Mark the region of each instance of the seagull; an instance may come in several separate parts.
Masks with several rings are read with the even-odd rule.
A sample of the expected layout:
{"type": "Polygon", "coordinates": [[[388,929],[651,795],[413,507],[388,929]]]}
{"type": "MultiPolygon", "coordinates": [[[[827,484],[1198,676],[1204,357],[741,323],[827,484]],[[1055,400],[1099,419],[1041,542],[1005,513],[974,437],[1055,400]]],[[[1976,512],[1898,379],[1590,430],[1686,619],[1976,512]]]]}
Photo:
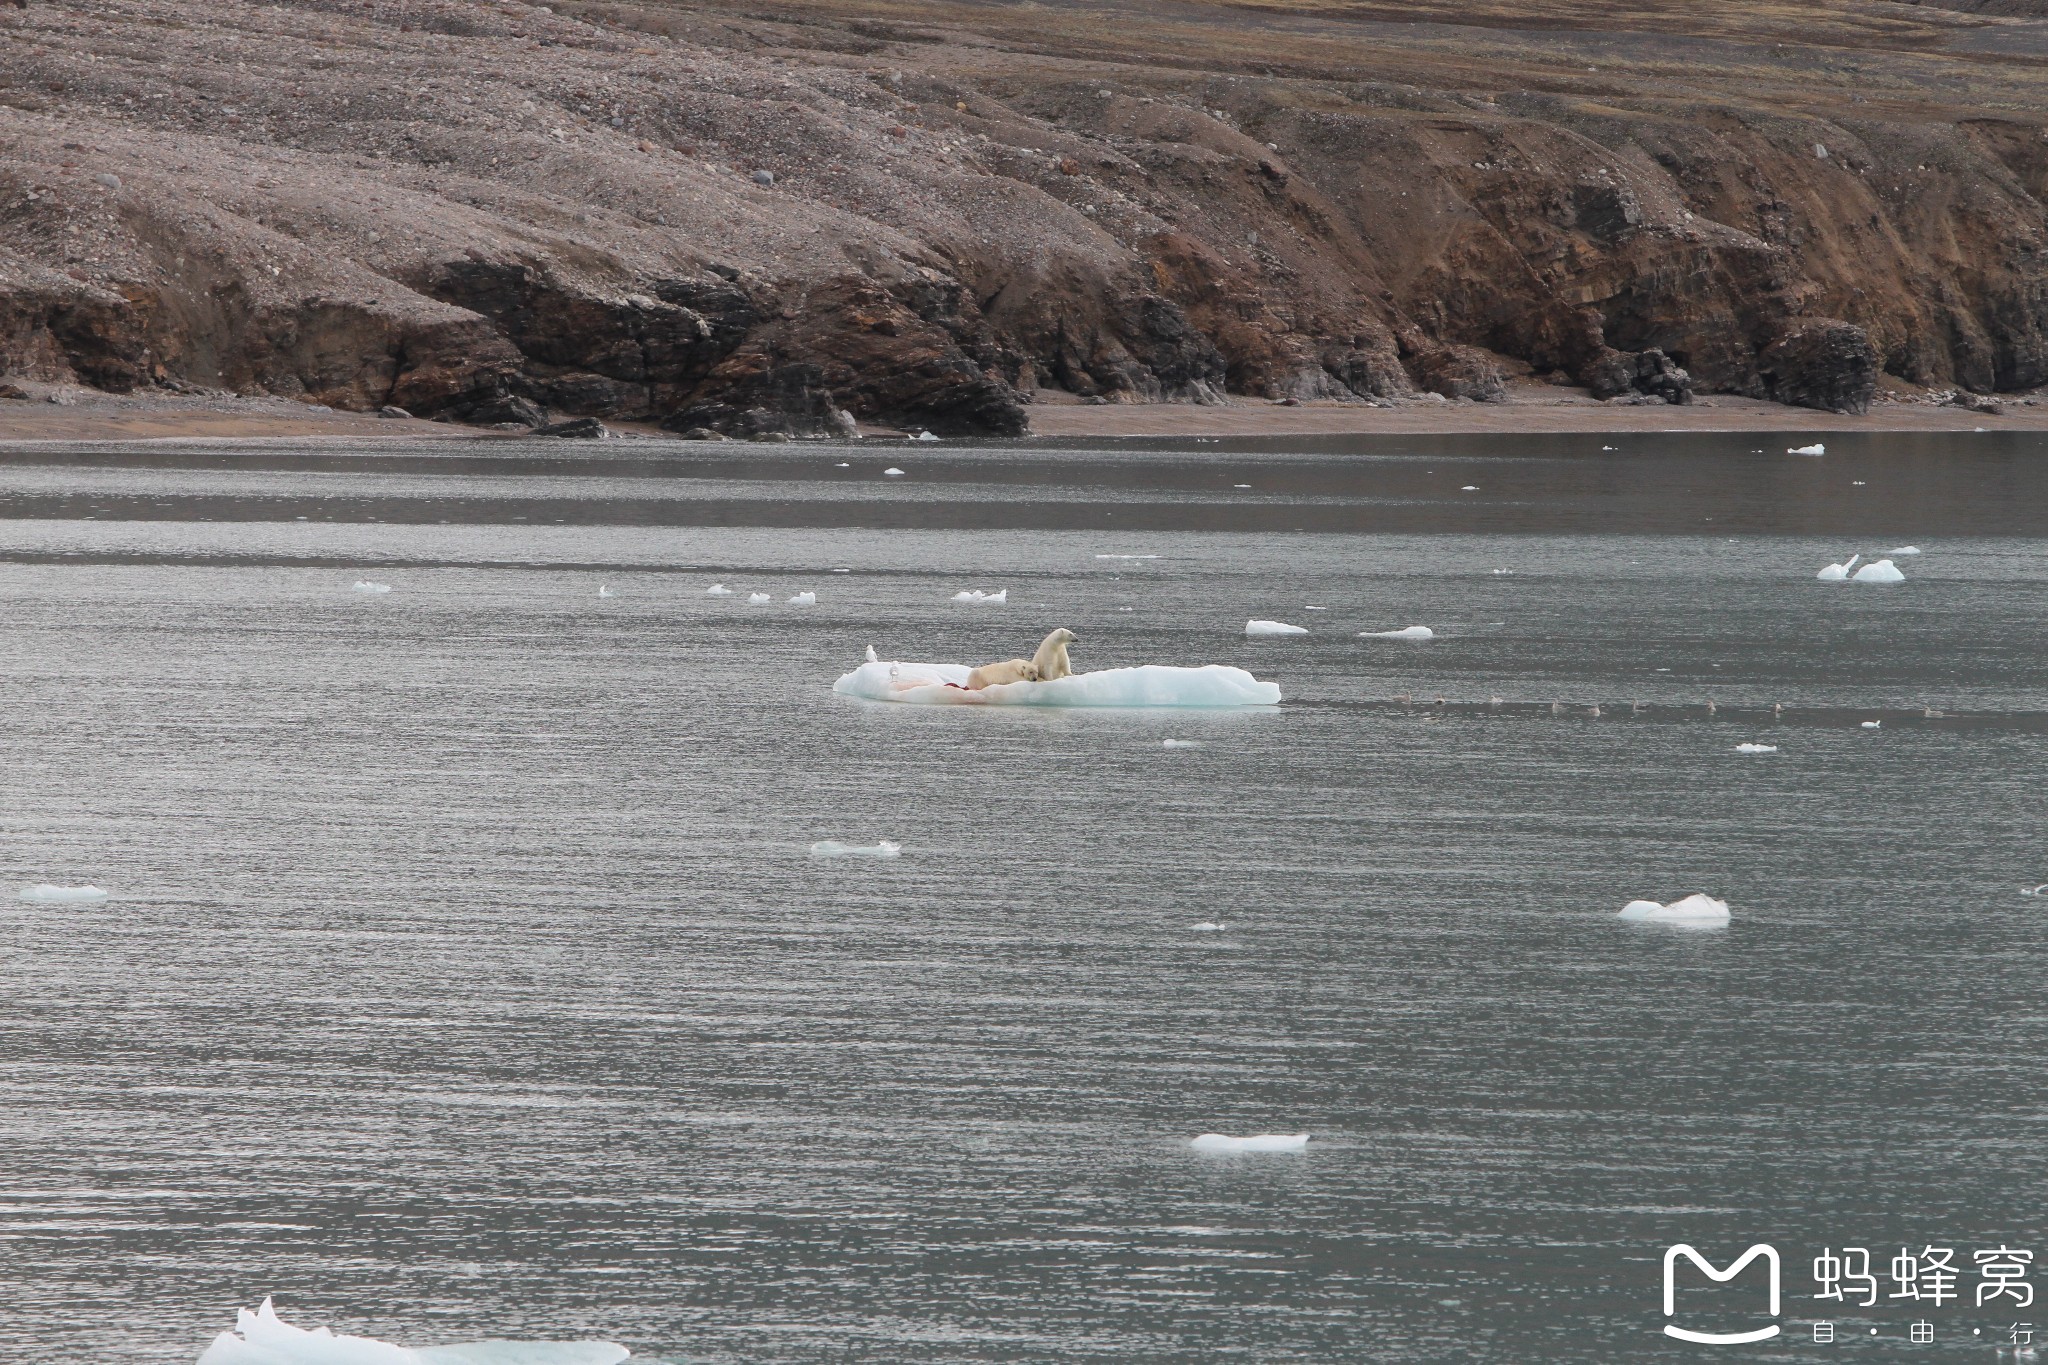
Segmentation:
{"type": "Polygon", "coordinates": [[[610,598],[616,595],[609,589],[608,585],[601,584],[598,595],[601,598],[610,598]]]}
{"type": "Polygon", "coordinates": [[[1631,714],[1640,714],[1643,708],[1640,701],[1631,702],[1631,714]]]}
{"type": "Polygon", "coordinates": [[[1553,716],[1563,716],[1565,709],[1561,701],[1553,701],[1551,708],[1551,712],[1553,716]]]}
{"type": "Polygon", "coordinates": [[[1499,708],[1503,704],[1503,700],[1500,696],[1496,695],[1489,698],[1489,707],[1499,708]]]}
{"type": "Polygon", "coordinates": [[[1710,698],[1706,704],[1707,713],[1711,715],[1717,714],[1717,704],[1710,698]]]}
{"type": "Polygon", "coordinates": [[[1589,709],[1587,713],[1589,716],[1597,718],[1602,715],[1602,710],[1598,704],[1594,704],[1589,709]]]}
{"type": "Polygon", "coordinates": [[[2024,896],[2030,896],[2037,897],[2041,896],[2044,892],[2048,892],[2048,883],[2045,883],[2032,888],[2022,888],[2019,893],[2024,896]]]}
{"type": "Polygon", "coordinates": [[[1784,709],[1782,703],[1774,703],[1773,708],[1773,712],[1774,718],[1781,717],[1784,709]]]}
{"type": "Polygon", "coordinates": [[[879,661],[877,651],[871,644],[866,647],[865,660],[870,663],[879,661]]]}

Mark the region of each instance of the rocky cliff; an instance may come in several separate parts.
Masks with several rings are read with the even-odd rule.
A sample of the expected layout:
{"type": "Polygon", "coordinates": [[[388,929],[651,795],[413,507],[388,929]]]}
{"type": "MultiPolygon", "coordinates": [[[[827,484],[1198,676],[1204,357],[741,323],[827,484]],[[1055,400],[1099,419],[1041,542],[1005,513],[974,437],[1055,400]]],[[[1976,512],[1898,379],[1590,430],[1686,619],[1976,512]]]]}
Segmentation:
{"type": "Polygon", "coordinates": [[[833,433],[859,418],[958,432],[1019,433],[1044,389],[1105,401],[1210,401],[1225,393],[1395,401],[1421,390],[1486,402],[1511,370],[1551,376],[1621,401],[1683,402],[1700,389],[1856,412],[1886,383],[2008,391],[2048,383],[2048,136],[2037,69],[2048,21],[1879,2],[1820,6],[1792,31],[1775,8],[1650,17],[1588,3],[1385,11],[1374,6],[798,1],[739,17],[726,5],[458,0],[114,0],[88,7],[0,3],[0,371],[109,388],[203,386],[497,424],[581,413],[747,435],[833,433]]]}

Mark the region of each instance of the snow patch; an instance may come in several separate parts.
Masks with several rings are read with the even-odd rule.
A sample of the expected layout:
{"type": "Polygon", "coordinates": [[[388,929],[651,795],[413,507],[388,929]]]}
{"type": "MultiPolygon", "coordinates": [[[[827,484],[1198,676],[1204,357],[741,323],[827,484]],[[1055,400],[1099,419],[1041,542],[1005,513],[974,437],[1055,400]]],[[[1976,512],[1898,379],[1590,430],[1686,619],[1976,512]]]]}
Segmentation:
{"type": "Polygon", "coordinates": [[[527,1342],[489,1341],[412,1350],[373,1339],[332,1333],[324,1327],[306,1331],[279,1320],[268,1297],[255,1313],[238,1309],[235,1330],[221,1333],[200,1357],[197,1365],[616,1365],[631,1358],[628,1349],[609,1342],[527,1342]]]}
{"type": "Polygon", "coordinates": [[[1245,625],[1244,634],[1248,637],[1269,637],[1305,635],[1309,633],[1306,628],[1278,621],[1259,619],[1249,619],[1245,625]]]}
{"type": "Polygon", "coordinates": [[[1220,665],[1189,667],[1153,665],[1079,673],[1055,680],[1001,684],[977,690],[966,688],[969,666],[943,663],[868,662],[834,682],[835,693],[874,700],[917,704],[1012,705],[1092,708],[1268,706],[1282,701],[1279,685],[1258,679],[1243,669],[1220,665]]]}
{"type": "Polygon", "coordinates": [[[1209,1133],[1194,1138],[1189,1144],[1194,1150],[1208,1152],[1296,1152],[1305,1150],[1310,1134],[1266,1134],[1238,1137],[1209,1133]]]}
{"type": "Polygon", "coordinates": [[[1706,924],[1727,923],[1730,918],[1729,906],[1700,892],[1666,905],[1649,900],[1633,900],[1619,912],[1619,918],[1636,921],[1706,924]]]}
{"type": "Polygon", "coordinates": [[[109,899],[108,892],[94,885],[64,886],[45,883],[22,889],[19,893],[19,898],[24,901],[43,903],[67,903],[100,902],[109,899]]]}

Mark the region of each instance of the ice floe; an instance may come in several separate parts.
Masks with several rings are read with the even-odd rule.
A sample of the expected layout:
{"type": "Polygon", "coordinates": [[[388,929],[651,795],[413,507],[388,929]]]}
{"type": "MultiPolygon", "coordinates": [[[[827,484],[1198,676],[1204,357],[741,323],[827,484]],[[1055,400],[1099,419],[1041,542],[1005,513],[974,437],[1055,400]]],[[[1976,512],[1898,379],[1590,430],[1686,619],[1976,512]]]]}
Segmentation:
{"type": "Polygon", "coordinates": [[[1172,749],[1198,747],[1200,742],[1169,738],[1162,741],[1162,749],[1172,749]]]}
{"type": "Polygon", "coordinates": [[[1626,920],[1702,924],[1727,923],[1731,917],[1728,904],[1700,892],[1666,905],[1649,900],[1634,900],[1620,911],[1618,917],[1626,920]]]}
{"type": "Polygon", "coordinates": [[[353,591],[368,594],[384,594],[392,591],[391,585],[367,580],[358,580],[353,585],[353,591]]]}
{"type": "Polygon", "coordinates": [[[1851,582],[1896,583],[1905,581],[1905,576],[1888,557],[1863,566],[1851,576],[1851,582]]]}
{"type": "Polygon", "coordinates": [[[1908,545],[1886,551],[1887,555],[1901,557],[1919,555],[1923,553],[1918,546],[1908,545]]]}
{"type": "Polygon", "coordinates": [[[1205,921],[1190,926],[1190,932],[1223,932],[1227,930],[1227,925],[1219,922],[1205,921]]]}
{"type": "Polygon", "coordinates": [[[1465,485],[1467,486],[1462,486],[1460,491],[1479,491],[1477,486],[1471,485],[1465,485]]]}
{"type": "Polygon", "coordinates": [[[896,467],[890,467],[881,472],[886,476],[896,477],[905,475],[904,469],[896,467]]]}
{"type": "Polygon", "coordinates": [[[1860,723],[1862,728],[1869,729],[1876,729],[1881,728],[1882,721],[1865,721],[1860,723]]]}
{"type": "Polygon", "coordinates": [[[805,591],[796,594],[787,599],[788,604],[805,606],[816,605],[817,599],[815,591],[805,591]]]}
{"type": "Polygon", "coordinates": [[[1851,570],[1862,557],[1858,554],[1841,563],[1828,565],[1818,572],[1816,576],[1820,581],[1836,582],[1845,580],[1851,570]]]}
{"type": "Polygon", "coordinates": [[[1304,1150],[1310,1139],[1310,1134],[1265,1134],[1237,1137],[1209,1133],[1193,1138],[1189,1145],[1199,1152],[1295,1152],[1304,1150]]]}
{"type": "Polygon", "coordinates": [[[718,597],[734,596],[734,591],[721,583],[713,585],[705,591],[705,595],[718,597]]]}
{"type": "Polygon", "coordinates": [[[954,594],[950,600],[957,603],[1006,605],[1007,597],[1007,588],[993,593],[984,592],[980,590],[963,590],[954,594]]]}
{"type": "Polygon", "coordinates": [[[616,1365],[629,1359],[631,1353],[624,1347],[610,1342],[539,1342],[483,1341],[438,1347],[406,1348],[374,1339],[334,1333],[323,1327],[305,1331],[282,1321],[267,1297],[257,1311],[238,1310],[235,1330],[221,1333],[200,1357],[197,1365],[616,1365]]]}
{"type": "Polygon", "coordinates": [[[944,663],[873,662],[841,676],[834,684],[835,693],[872,700],[920,704],[1013,705],[1089,708],[1179,707],[1200,708],[1276,705],[1282,698],[1279,685],[1258,679],[1243,669],[1221,665],[1194,667],[1150,665],[1078,673],[1059,679],[1001,684],[977,690],[966,688],[970,666],[944,663]]]}
{"type": "Polygon", "coordinates": [[[1778,746],[1745,742],[1736,745],[1736,751],[1740,753],[1774,753],[1779,751],[1778,746]]]}
{"type": "Polygon", "coordinates": [[[1125,554],[1099,553],[1094,555],[1094,558],[1102,560],[1152,560],[1160,557],[1156,554],[1125,554]]]}
{"type": "Polygon", "coordinates": [[[1821,456],[1826,453],[1825,445],[1820,442],[1805,446],[1789,448],[1786,453],[1795,455],[1812,456],[1821,456]]]}
{"type": "Polygon", "coordinates": [[[919,430],[910,434],[907,439],[919,442],[936,442],[940,440],[938,436],[928,430],[919,430]]]}
{"type": "Polygon", "coordinates": [[[65,886],[43,883],[20,890],[19,895],[20,900],[43,903],[73,903],[106,901],[109,897],[109,892],[94,885],[65,886]]]}
{"type": "Polygon", "coordinates": [[[765,592],[753,592],[748,595],[747,603],[756,605],[769,603],[772,599],[771,595],[765,592]]]}
{"type": "Polygon", "coordinates": [[[1402,629],[1378,632],[1359,632],[1360,637],[1414,640],[1427,640],[1435,638],[1435,633],[1431,628],[1424,626],[1412,626],[1402,629]]]}
{"type": "Polygon", "coordinates": [[[853,845],[834,840],[824,840],[812,843],[809,847],[809,854],[816,857],[850,857],[895,858],[901,855],[901,844],[891,841],[883,840],[874,845],[853,845]]]}
{"type": "Polygon", "coordinates": [[[1245,625],[1244,634],[1248,637],[1268,637],[1305,635],[1309,633],[1305,627],[1277,621],[1260,619],[1249,619],[1245,625]]]}

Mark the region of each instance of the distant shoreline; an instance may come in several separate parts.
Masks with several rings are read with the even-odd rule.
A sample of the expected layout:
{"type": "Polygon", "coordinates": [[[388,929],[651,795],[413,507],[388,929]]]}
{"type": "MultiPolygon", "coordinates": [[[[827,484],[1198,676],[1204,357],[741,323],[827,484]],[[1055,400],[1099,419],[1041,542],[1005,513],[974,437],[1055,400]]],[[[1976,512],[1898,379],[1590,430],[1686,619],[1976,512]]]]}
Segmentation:
{"type": "MultiPolygon", "coordinates": [[[[1239,397],[1223,404],[1131,403],[1083,404],[1065,395],[1045,396],[1029,407],[1033,438],[1238,438],[1361,435],[1508,435],[1542,433],[1778,432],[1782,433],[2048,431],[2048,401],[2036,407],[2010,401],[1997,414],[1920,402],[1878,402],[1867,415],[1838,414],[1724,395],[1706,396],[1689,405],[1619,405],[1516,387],[1508,401],[1496,403],[1405,401],[1389,406],[1319,400],[1292,405],[1239,397]]],[[[446,423],[345,412],[317,412],[285,399],[115,395],[73,390],[67,403],[0,401],[0,449],[31,445],[118,442],[232,442],[334,438],[338,439],[527,441],[523,434],[446,423]]],[[[620,430],[665,444],[694,447],[645,424],[622,424],[620,430]]],[[[864,427],[864,435],[884,438],[897,434],[891,427],[864,427]]]]}

